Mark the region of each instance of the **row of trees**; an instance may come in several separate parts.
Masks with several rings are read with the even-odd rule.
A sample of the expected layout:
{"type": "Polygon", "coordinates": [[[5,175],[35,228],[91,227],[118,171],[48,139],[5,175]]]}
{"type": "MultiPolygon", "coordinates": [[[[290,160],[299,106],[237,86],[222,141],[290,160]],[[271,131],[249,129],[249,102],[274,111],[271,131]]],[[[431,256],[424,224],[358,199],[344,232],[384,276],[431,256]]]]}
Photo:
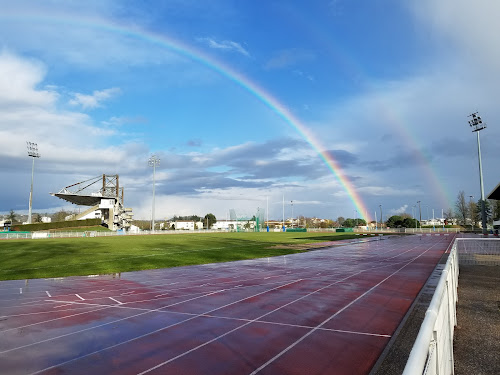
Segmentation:
{"type": "MultiPolygon", "coordinates": [[[[69,211],[61,210],[52,214],[44,213],[45,214],[37,213],[33,213],[32,218],[32,223],[42,223],[42,217],[50,217],[52,221],[64,221],[67,216],[77,213],[69,211]]],[[[12,223],[18,223],[22,221],[21,215],[16,213],[12,208],[6,218],[8,220],[12,223]]]]}
{"type": "MultiPolygon", "coordinates": [[[[463,225],[469,224],[475,226],[477,226],[481,221],[481,200],[476,201],[472,201],[472,196],[469,196],[469,201],[467,201],[464,191],[460,191],[457,196],[457,199],[455,203],[455,211],[458,222],[463,225]]],[[[500,201],[496,200],[485,200],[485,207],[487,222],[488,224],[492,224],[493,220],[498,220],[500,217],[500,201]]]]}

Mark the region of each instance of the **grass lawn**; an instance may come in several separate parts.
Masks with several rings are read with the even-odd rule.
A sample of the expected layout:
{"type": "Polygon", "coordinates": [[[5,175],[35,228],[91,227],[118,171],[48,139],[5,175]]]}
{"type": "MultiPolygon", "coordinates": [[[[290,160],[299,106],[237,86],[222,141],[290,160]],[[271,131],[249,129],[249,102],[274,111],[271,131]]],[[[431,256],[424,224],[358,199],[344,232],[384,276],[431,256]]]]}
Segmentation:
{"type": "Polygon", "coordinates": [[[105,274],[141,270],[230,261],[282,255],[303,252],[302,250],[272,248],[275,245],[308,243],[347,239],[360,237],[353,234],[336,233],[218,233],[99,237],[25,240],[0,240],[0,280],[57,277],[76,275],[105,274]]]}

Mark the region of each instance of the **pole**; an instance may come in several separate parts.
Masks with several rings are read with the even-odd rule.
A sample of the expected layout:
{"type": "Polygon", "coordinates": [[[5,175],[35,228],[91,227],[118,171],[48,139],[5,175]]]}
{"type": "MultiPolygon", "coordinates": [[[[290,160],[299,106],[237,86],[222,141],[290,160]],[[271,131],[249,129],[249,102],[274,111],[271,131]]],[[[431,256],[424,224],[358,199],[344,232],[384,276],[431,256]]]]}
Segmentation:
{"type": "Polygon", "coordinates": [[[432,209],[433,217],[433,230],[435,231],[434,215],[434,209],[432,209]]]}
{"type": "Polygon", "coordinates": [[[487,235],[487,226],[486,209],[485,205],[483,181],[482,169],[482,165],[480,145],[480,141],[479,132],[486,128],[486,124],[484,124],[481,118],[477,112],[470,114],[471,120],[468,121],[470,126],[474,129],[472,131],[477,133],[478,154],[479,168],[480,181],[481,197],[481,209],[482,227],[482,231],[483,235],[487,235]]]}
{"type": "Polygon", "coordinates": [[[379,205],[380,211],[381,226],[380,224],[380,226],[382,230],[383,220],[382,209],[382,205],[379,205]]]}
{"type": "Polygon", "coordinates": [[[418,203],[419,207],[419,224],[421,227],[421,219],[422,221],[421,216],[421,201],[416,202],[418,203]]]}
{"type": "Polygon", "coordinates": [[[153,190],[152,209],[152,229],[154,232],[155,228],[155,163],[153,166],[153,190]]]}
{"type": "Polygon", "coordinates": [[[28,155],[29,156],[33,158],[32,167],[31,184],[29,200],[29,202],[28,224],[32,224],[32,201],[33,193],[34,171],[35,158],[39,158],[40,156],[37,144],[32,142],[25,142],[27,143],[28,155]]]}
{"type": "Polygon", "coordinates": [[[442,207],[442,212],[443,226],[443,232],[445,228],[444,210],[442,207]]]}
{"type": "Polygon", "coordinates": [[[31,224],[32,222],[32,202],[33,188],[34,174],[34,170],[35,158],[33,157],[32,169],[31,182],[31,186],[29,200],[29,209],[28,220],[28,224],[31,224]]]}
{"type": "Polygon", "coordinates": [[[377,214],[376,210],[374,211],[375,215],[374,218],[375,216],[376,231],[378,230],[377,218],[377,214]]]}
{"type": "Polygon", "coordinates": [[[293,206],[293,200],[291,200],[291,227],[293,228],[294,217],[293,206]]]}
{"type": "Polygon", "coordinates": [[[159,166],[160,160],[156,155],[152,155],[148,161],[149,166],[153,167],[153,188],[152,207],[152,211],[151,230],[154,231],[155,229],[155,169],[158,164],[159,166]]]}
{"type": "Polygon", "coordinates": [[[266,219],[267,227],[267,232],[269,232],[269,207],[268,196],[266,196],[266,211],[267,221],[266,219]]]}
{"type": "Polygon", "coordinates": [[[283,194],[283,199],[282,212],[283,210],[282,215],[282,228],[283,232],[285,232],[285,228],[284,213],[284,196],[283,194]]]}
{"type": "Polygon", "coordinates": [[[481,195],[481,209],[482,227],[482,231],[483,235],[487,235],[487,224],[486,211],[484,193],[483,179],[482,168],[482,162],[481,155],[480,142],[479,131],[477,131],[478,156],[479,164],[480,183],[481,195]]]}

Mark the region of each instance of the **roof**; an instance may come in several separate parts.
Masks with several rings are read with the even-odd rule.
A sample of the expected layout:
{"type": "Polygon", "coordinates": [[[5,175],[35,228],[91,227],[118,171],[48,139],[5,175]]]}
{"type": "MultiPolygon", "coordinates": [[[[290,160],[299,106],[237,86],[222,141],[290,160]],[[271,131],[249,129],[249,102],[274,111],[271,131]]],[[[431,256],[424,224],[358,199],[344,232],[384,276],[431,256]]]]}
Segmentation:
{"type": "Polygon", "coordinates": [[[50,194],[59,198],[67,201],[74,204],[79,205],[90,206],[94,206],[100,203],[102,199],[115,199],[115,197],[108,197],[88,195],[82,195],[67,193],[52,193],[50,194]]]}
{"type": "Polygon", "coordinates": [[[487,198],[490,199],[496,200],[500,200],[500,182],[490,193],[487,198]]]}

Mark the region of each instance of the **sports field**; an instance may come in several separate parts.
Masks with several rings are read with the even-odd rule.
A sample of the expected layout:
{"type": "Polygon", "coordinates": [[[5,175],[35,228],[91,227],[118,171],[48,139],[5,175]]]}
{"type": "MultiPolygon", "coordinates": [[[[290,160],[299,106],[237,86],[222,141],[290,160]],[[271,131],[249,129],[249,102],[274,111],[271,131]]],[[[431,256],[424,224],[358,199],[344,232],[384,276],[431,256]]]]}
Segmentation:
{"type": "Polygon", "coordinates": [[[258,259],[89,277],[2,281],[0,287],[0,373],[5,374],[250,374],[322,374],[368,374],[391,338],[416,296],[453,240],[453,235],[429,235],[370,240],[296,254],[258,259]]]}
{"type": "Polygon", "coordinates": [[[294,245],[361,238],[353,234],[311,233],[221,233],[102,237],[26,240],[0,240],[0,280],[6,280],[114,273],[190,265],[232,261],[274,256],[303,252],[303,248],[280,246],[278,245],[294,245]]]}

